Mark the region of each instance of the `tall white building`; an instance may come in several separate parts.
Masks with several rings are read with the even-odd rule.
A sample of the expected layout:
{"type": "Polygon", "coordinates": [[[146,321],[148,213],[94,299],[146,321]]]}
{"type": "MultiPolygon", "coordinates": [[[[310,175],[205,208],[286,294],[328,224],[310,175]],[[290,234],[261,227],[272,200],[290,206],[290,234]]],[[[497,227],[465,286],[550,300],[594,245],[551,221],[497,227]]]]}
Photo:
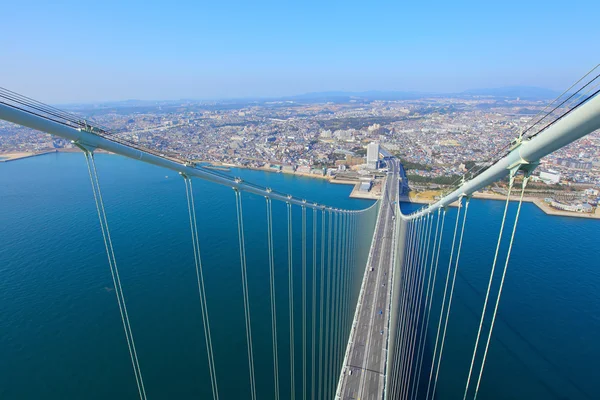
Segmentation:
{"type": "Polygon", "coordinates": [[[378,168],[379,150],[379,143],[373,142],[367,146],[367,167],[373,169],[374,169],[378,168]]]}

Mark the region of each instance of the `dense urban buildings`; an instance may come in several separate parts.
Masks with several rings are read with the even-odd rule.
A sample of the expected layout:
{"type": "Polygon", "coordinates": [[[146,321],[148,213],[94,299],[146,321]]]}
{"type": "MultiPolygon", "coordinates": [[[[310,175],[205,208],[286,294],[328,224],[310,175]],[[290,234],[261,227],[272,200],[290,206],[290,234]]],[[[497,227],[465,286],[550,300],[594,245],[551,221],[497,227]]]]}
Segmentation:
{"type": "MultiPolygon", "coordinates": [[[[375,156],[381,146],[402,160],[413,190],[422,191],[450,185],[472,174],[501,155],[497,150],[504,148],[539,115],[549,100],[465,95],[461,96],[437,96],[392,100],[381,100],[356,97],[326,100],[288,100],[214,103],[187,101],[175,102],[132,102],[93,106],[85,105],[68,108],[73,114],[92,118],[94,122],[110,129],[118,137],[156,150],[163,154],[216,165],[239,166],[322,176],[326,175],[359,180],[361,176],[370,176],[378,166],[375,156]]],[[[574,205],[590,204],[595,207],[600,183],[600,134],[596,132],[545,158],[536,173],[530,193],[551,201],[574,205]]],[[[73,145],[49,135],[0,121],[0,157],[13,153],[37,153],[55,149],[69,149],[73,145]]],[[[499,192],[503,190],[501,183],[493,189],[499,192]]],[[[371,187],[371,182],[362,186],[371,187]]]]}

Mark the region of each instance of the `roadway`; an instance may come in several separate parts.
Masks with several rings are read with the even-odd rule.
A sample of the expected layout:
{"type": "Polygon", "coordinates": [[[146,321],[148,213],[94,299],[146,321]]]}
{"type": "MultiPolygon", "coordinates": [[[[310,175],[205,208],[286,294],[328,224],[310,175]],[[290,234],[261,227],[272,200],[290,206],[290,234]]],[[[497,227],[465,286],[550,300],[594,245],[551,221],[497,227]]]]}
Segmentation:
{"type": "Polygon", "coordinates": [[[398,199],[399,166],[396,160],[392,159],[388,161],[390,172],[387,176],[377,223],[362,286],[354,322],[344,361],[336,398],[341,399],[361,399],[366,400],[382,398],[385,379],[385,363],[387,358],[388,326],[391,295],[390,291],[394,249],[395,203],[398,199]]]}

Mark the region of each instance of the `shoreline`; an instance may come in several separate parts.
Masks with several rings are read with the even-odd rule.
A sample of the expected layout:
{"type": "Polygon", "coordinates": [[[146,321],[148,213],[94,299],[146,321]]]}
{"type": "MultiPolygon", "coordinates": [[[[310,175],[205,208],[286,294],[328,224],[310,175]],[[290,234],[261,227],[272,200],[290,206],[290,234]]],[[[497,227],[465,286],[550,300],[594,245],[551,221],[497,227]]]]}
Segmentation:
{"type": "MultiPolygon", "coordinates": [[[[381,194],[370,191],[365,193],[359,191],[360,181],[346,180],[328,176],[309,173],[282,171],[275,171],[266,167],[255,167],[241,166],[223,163],[211,163],[211,165],[253,170],[274,173],[281,173],[295,176],[325,180],[332,184],[352,185],[353,188],[348,198],[356,199],[371,200],[375,201],[381,199],[381,194]]],[[[600,219],[600,207],[598,207],[594,213],[581,213],[554,209],[541,199],[535,197],[525,196],[522,201],[534,204],[547,215],[554,216],[559,216],[588,219],[600,219]]],[[[82,152],[77,148],[71,148],[69,149],[60,148],[36,152],[22,152],[0,153],[0,163],[10,162],[49,154],[60,153],[73,153],[82,152]]],[[[475,192],[472,197],[477,199],[501,201],[505,201],[506,197],[500,194],[485,192],[475,192]]],[[[418,198],[421,193],[417,193],[413,196],[405,196],[399,199],[399,202],[421,204],[428,204],[432,202],[432,198],[418,198]]],[[[519,195],[510,195],[510,201],[519,201],[519,195]]],[[[111,154],[113,153],[102,150],[96,150],[100,153],[111,154]]],[[[456,207],[458,203],[454,202],[449,206],[456,207]]]]}
{"type": "MultiPolygon", "coordinates": [[[[581,213],[554,209],[539,198],[528,196],[523,196],[523,202],[533,203],[536,206],[547,215],[552,216],[559,216],[588,219],[600,219],[600,207],[598,207],[594,213],[581,213]]],[[[486,192],[475,192],[472,197],[478,199],[500,201],[506,201],[506,196],[498,194],[486,192]]],[[[410,197],[403,197],[400,202],[420,204],[428,204],[432,201],[428,200],[430,199],[410,197]]],[[[516,202],[514,201],[519,201],[519,195],[511,195],[509,201],[516,202]]],[[[457,203],[455,202],[450,205],[452,207],[456,207],[457,203]]]]}
{"type": "Polygon", "coordinates": [[[4,163],[24,159],[40,156],[48,154],[57,153],[59,149],[49,150],[35,153],[33,152],[18,152],[4,153],[0,153],[0,163],[4,163]]]}
{"type": "MultiPolygon", "coordinates": [[[[528,202],[534,204],[547,215],[591,219],[600,219],[600,213],[598,207],[594,213],[581,213],[556,209],[547,204],[543,199],[529,196],[523,196],[523,202],[528,202]]],[[[498,194],[482,193],[474,193],[473,198],[492,200],[506,200],[506,197],[498,194]]],[[[519,201],[519,195],[510,195],[510,201],[519,201]]]]}
{"type": "MultiPolygon", "coordinates": [[[[49,154],[62,153],[78,153],[83,151],[77,148],[56,148],[37,152],[16,152],[0,153],[0,163],[5,162],[10,162],[49,154]]],[[[98,153],[109,154],[113,154],[102,149],[98,149],[94,151],[98,153]]]]}
{"type": "MultiPolygon", "coordinates": [[[[222,167],[243,169],[274,173],[278,173],[295,176],[309,178],[324,180],[331,184],[348,185],[354,186],[348,197],[353,199],[372,200],[376,201],[381,198],[381,194],[369,192],[365,193],[358,190],[361,181],[355,181],[335,178],[330,176],[299,172],[295,171],[291,172],[287,171],[276,171],[266,167],[255,167],[216,162],[207,162],[212,166],[218,168],[222,167]]],[[[59,148],[35,153],[25,152],[0,153],[0,157],[8,157],[5,159],[0,159],[0,162],[8,162],[55,153],[77,153],[82,151],[77,148],[59,148]]],[[[99,149],[95,152],[109,154],[114,154],[103,150],[99,149]]]]}

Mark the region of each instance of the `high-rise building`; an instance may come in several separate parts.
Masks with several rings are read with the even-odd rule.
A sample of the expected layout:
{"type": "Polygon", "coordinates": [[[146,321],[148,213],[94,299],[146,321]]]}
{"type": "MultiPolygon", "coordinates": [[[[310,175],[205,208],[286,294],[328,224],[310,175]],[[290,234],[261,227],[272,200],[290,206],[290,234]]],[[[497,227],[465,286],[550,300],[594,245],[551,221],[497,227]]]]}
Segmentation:
{"type": "Polygon", "coordinates": [[[375,142],[371,142],[367,147],[367,167],[369,168],[376,169],[378,168],[379,150],[379,143],[375,142]]]}

